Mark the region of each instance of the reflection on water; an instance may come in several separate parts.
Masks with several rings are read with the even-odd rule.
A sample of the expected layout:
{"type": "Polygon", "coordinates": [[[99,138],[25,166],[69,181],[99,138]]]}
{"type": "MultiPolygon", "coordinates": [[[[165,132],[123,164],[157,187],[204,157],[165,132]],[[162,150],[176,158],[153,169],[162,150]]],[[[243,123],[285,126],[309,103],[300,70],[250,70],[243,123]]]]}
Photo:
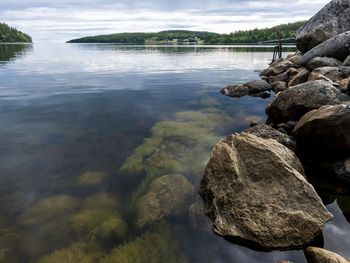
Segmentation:
{"type": "MultiPolygon", "coordinates": [[[[215,142],[224,135],[243,130],[251,120],[265,120],[264,109],[269,100],[247,97],[239,99],[232,99],[221,95],[218,91],[222,86],[232,82],[238,83],[257,78],[259,74],[254,70],[263,68],[272,55],[270,48],[220,47],[133,47],[109,45],[36,45],[14,63],[0,67],[0,142],[2,154],[0,158],[0,262],[211,262],[275,262],[286,259],[296,262],[305,262],[302,251],[259,252],[228,242],[206,230],[194,229],[188,222],[188,208],[195,200],[203,170],[215,142]]],[[[342,195],[328,207],[337,218],[326,226],[325,235],[325,246],[348,257],[345,238],[350,232],[341,210],[347,215],[348,195],[342,195]]]]}
{"type": "Polygon", "coordinates": [[[30,44],[0,44],[0,65],[3,64],[13,61],[30,52],[32,48],[32,45],[30,44]]]}

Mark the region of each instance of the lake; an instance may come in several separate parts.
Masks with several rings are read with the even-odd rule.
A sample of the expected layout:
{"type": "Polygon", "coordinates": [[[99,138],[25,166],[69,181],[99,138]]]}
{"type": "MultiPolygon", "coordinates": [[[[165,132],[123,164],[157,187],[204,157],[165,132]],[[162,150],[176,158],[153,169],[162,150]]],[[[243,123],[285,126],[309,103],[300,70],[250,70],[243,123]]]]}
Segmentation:
{"type": "MultiPolygon", "coordinates": [[[[235,262],[276,262],[283,260],[306,262],[301,250],[267,252],[257,251],[229,242],[207,230],[195,228],[187,209],[195,199],[206,163],[215,142],[226,135],[244,130],[254,120],[263,122],[266,118],[263,110],[271,100],[251,97],[234,99],[223,96],[219,91],[224,85],[258,79],[260,70],[264,69],[273,56],[271,47],[210,46],[131,46],[84,44],[46,44],[18,45],[0,45],[0,212],[0,262],[77,262],[122,262],[208,262],[212,263],[235,262]],[[168,185],[169,191],[163,191],[153,182],[167,175],[180,177],[182,185],[168,185]],[[179,191],[192,197],[179,205],[168,193],[179,191]]],[[[323,233],[324,247],[350,258],[350,196],[342,188],[334,194],[332,182],[323,181],[318,191],[335,218],[326,225],[323,233]]]]}

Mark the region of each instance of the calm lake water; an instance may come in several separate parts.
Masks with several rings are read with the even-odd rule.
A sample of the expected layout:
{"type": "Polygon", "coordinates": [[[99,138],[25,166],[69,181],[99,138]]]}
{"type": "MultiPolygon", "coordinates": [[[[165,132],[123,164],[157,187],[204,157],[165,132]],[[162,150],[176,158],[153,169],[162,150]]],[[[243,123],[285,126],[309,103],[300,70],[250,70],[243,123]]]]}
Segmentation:
{"type": "MultiPolygon", "coordinates": [[[[142,223],[144,218],[152,218],[161,205],[163,193],[157,194],[161,204],[154,201],[156,188],[150,186],[154,180],[168,174],[181,174],[188,185],[192,184],[196,193],[213,144],[221,137],[245,129],[251,120],[265,121],[264,108],[272,100],[248,97],[233,99],[219,94],[219,89],[230,83],[239,83],[259,78],[257,71],[265,68],[272,56],[272,48],[256,47],[165,47],[101,45],[37,44],[32,45],[0,45],[0,262],[205,262],[212,263],[235,262],[277,262],[282,259],[306,263],[302,251],[260,252],[229,242],[210,232],[193,228],[188,217],[188,207],[195,197],[159,222],[142,223]],[[139,205],[141,200],[151,205],[139,205]]],[[[323,181],[318,191],[335,217],[324,229],[324,247],[350,258],[350,197],[341,185],[333,186],[332,182],[323,181]]]]}

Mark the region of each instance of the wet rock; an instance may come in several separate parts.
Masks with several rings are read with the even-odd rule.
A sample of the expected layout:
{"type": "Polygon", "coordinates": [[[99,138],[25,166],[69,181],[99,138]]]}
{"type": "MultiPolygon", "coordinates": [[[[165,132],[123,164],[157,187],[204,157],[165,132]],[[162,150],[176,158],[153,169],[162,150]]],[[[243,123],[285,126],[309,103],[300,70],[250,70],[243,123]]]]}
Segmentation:
{"type": "Polygon", "coordinates": [[[314,247],[309,247],[304,250],[304,253],[308,263],[349,263],[350,261],[335,253],[327,250],[325,249],[314,247]]]}
{"type": "Polygon", "coordinates": [[[314,73],[322,75],[329,79],[333,81],[338,81],[342,79],[343,74],[338,67],[319,67],[321,68],[317,68],[312,72],[314,73]]]}
{"type": "Polygon", "coordinates": [[[328,39],[336,35],[350,30],[350,4],[348,0],[333,0],[328,4],[300,28],[297,33],[296,40],[298,49],[304,53],[308,51],[314,47],[322,43],[328,39]]]}
{"type": "Polygon", "coordinates": [[[278,81],[272,84],[272,90],[276,93],[283,91],[287,89],[287,83],[283,81],[278,81]]]}
{"type": "Polygon", "coordinates": [[[349,50],[350,44],[350,31],[343,33],[336,36],[330,39],[315,47],[303,55],[303,56],[299,61],[298,63],[303,66],[307,65],[313,58],[318,57],[326,57],[335,58],[341,61],[345,61],[344,60],[350,53],[350,48],[349,50]]]}
{"type": "Polygon", "coordinates": [[[221,90],[220,92],[226,96],[240,98],[238,97],[242,97],[248,95],[249,91],[249,88],[243,85],[229,85],[221,90]]]}
{"type": "Polygon", "coordinates": [[[265,99],[271,97],[271,94],[269,92],[265,91],[263,92],[257,93],[255,96],[259,97],[263,99],[265,99]]]}
{"type": "Polygon", "coordinates": [[[304,69],[302,70],[297,74],[288,82],[288,86],[290,87],[293,86],[303,83],[307,81],[310,73],[308,70],[304,69]]]}
{"type": "Polygon", "coordinates": [[[194,187],[183,175],[175,174],[168,175],[165,175],[153,180],[146,194],[140,197],[136,204],[136,211],[137,219],[136,223],[138,227],[143,227],[148,224],[159,221],[171,215],[178,215],[187,210],[194,193],[194,187]]]}
{"type": "Polygon", "coordinates": [[[341,104],[333,106],[329,105],[323,106],[316,110],[311,111],[305,114],[299,121],[293,131],[293,133],[300,142],[300,144],[307,148],[314,149],[321,149],[326,150],[331,149],[339,151],[350,151],[350,106],[341,104]]]}
{"type": "Polygon", "coordinates": [[[294,138],[283,133],[282,133],[268,125],[264,124],[260,124],[246,130],[244,131],[247,133],[252,134],[261,138],[266,139],[274,139],[288,148],[294,151],[296,148],[296,142],[294,138]]]}
{"type": "Polygon", "coordinates": [[[274,101],[267,107],[266,112],[272,120],[276,123],[286,122],[290,120],[294,121],[297,120],[306,113],[311,110],[316,109],[324,105],[332,105],[340,103],[338,96],[340,95],[340,91],[336,88],[330,83],[321,79],[316,81],[311,81],[291,87],[284,91],[279,93],[274,101]]]}
{"type": "Polygon", "coordinates": [[[214,232],[234,241],[244,241],[264,249],[273,249],[301,247],[309,243],[320,234],[324,224],[333,217],[326,209],[314,189],[305,179],[302,166],[293,152],[275,140],[269,139],[264,139],[248,133],[244,133],[229,136],[217,143],[206,169],[201,183],[200,194],[204,200],[206,213],[214,222],[214,232]]]}
{"type": "Polygon", "coordinates": [[[293,63],[287,60],[283,60],[275,65],[274,64],[269,67],[266,73],[267,76],[276,76],[282,73],[283,73],[293,66],[293,63]]]}
{"type": "Polygon", "coordinates": [[[342,63],[338,60],[333,58],[323,57],[315,57],[308,62],[307,67],[308,69],[313,70],[317,68],[324,67],[338,67],[342,65],[342,63]]]}

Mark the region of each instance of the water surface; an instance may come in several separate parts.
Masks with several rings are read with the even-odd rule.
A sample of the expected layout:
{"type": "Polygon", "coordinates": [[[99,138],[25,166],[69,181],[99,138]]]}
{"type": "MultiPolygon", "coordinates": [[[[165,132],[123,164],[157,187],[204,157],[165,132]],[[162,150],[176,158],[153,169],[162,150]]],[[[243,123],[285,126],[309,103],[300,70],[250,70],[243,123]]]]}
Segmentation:
{"type": "MultiPolygon", "coordinates": [[[[264,109],[271,99],[247,97],[234,99],[222,96],[217,90],[230,83],[240,83],[258,78],[258,70],[264,69],[272,56],[272,48],[216,46],[177,47],[58,44],[37,44],[33,45],[0,45],[0,188],[0,262],[62,262],[63,256],[72,253],[81,254],[83,262],[98,262],[97,258],[104,262],[146,262],[152,260],[164,262],[275,262],[282,260],[305,262],[302,251],[260,252],[228,242],[212,233],[191,227],[186,206],[182,211],[155,224],[138,225],[137,202],[149,192],[153,180],[167,174],[182,174],[198,190],[200,180],[212,147],[217,140],[226,135],[245,129],[251,120],[265,121],[264,109]],[[137,261],[134,255],[145,260],[137,261]],[[149,248],[144,244],[153,244],[149,248]]],[[[323,198],[336,218],[325,226],[324,246],[345,256],[350,256],[349,223],[349,196],[341,191],[328,193],[322,189],[323,198]]]]}

